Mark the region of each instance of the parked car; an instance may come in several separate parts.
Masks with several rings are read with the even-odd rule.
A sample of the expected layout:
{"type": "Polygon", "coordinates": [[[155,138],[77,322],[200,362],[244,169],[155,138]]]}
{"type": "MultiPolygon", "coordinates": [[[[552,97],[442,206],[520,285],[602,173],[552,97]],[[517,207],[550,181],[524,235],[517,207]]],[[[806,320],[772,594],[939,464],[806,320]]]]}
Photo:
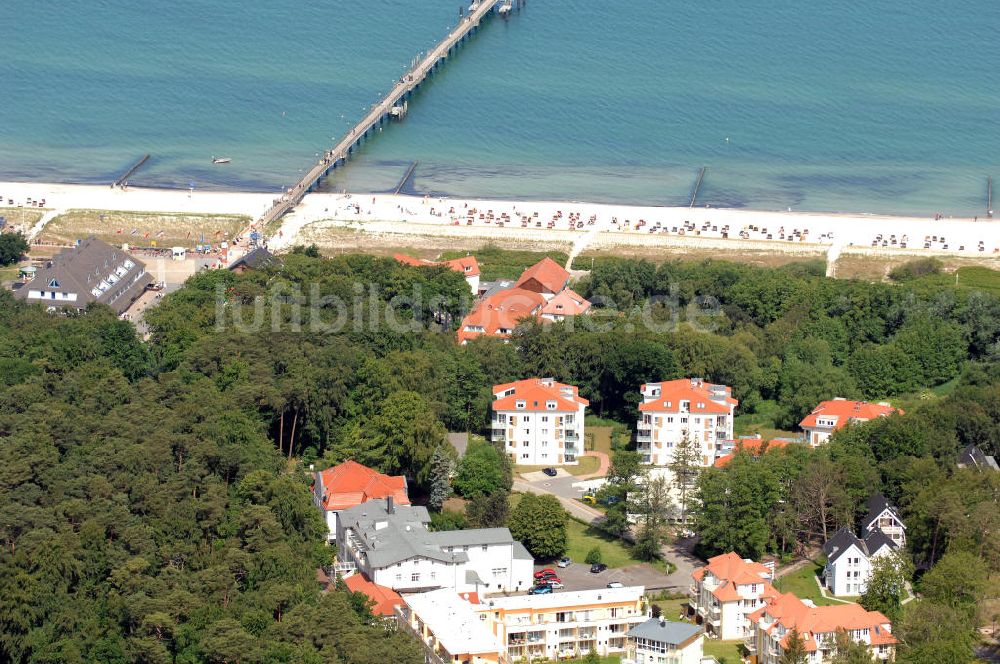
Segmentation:
{"type": "Polygon", "coordinates": [[[560,568],[565,568],[570,566],[573,562],[571,558],[567,557],[563,557],[558,561],[557,566],[560,568]]]}
{"type": "Polygon", "coordinates": [[[600,573],[606,570],[609,567],[603,563],[595,563],[591,565],[590,572],[593,573],[600,573]]]}
{"type": "Polygon", "coordinates": [[[556,468],[548,467],[544,468],[542,472],[546,475],[551,477],[555,477],[557,474],[556,468]]]}
{"type": "Polygon", "coordinates": [[[536,579],[542,578],[543,576],[550,575],[554,575],[557,573],[551,568],[545,568],[535,572],[533,577],[536,579]]]}
{"type": "Polygon", "coordinates": [[[607,588],[623,588],[624,584],[620,582],[616,581],[615,581],[607,583],[607,588]]]}
{"type": "Polygon", "coordinates": [[[546,584],[547,585],[539,585],[535,586],[528,591],[528,595],[532,595],[551,594],[553,591],[552,587],[546,584]]]}
{"type": "Polygon", "coordinates": [[[586,494],[581,499],[584,503],[592,506],[596,504],[597,500],[595,495],[591,494],[586,494]]]}
{"type": "Polygon", "coordinates": [[[557,579],[549,580],[544,581],[544,585],[548,585],[551,589],[564,589],[565,585],[561,581],[557,579]]]}
{"type": "Polygon", "coordinates": [[[554,581],[558,582],[562,580],[554,573],[552,574],[547,574],[543,576],[536,579],[535,582],[540,584],[541,583],[546,583],[554,581]]]}

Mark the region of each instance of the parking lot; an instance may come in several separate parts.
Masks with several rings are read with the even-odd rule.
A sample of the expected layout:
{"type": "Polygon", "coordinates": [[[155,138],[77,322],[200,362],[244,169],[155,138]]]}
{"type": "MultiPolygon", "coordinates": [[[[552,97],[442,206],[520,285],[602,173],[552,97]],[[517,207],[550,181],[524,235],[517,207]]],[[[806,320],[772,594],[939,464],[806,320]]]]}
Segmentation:
{"type": "Polygon", "coordinates": [[[567,568],[558,568],[555,563],[535,566],[535,571],[550,568],[554,570],[566,588],[554,590],[555,593],[564,592],[605,588],[608,583],[617,581],[627,586],[643,585],[648,589],[657,589],[665,586],[668,576],[647,564],[639,564],[616,568],[610,568],[600,573],[590,573],[590,565],[582,562],[575,562],[567,568]]]}

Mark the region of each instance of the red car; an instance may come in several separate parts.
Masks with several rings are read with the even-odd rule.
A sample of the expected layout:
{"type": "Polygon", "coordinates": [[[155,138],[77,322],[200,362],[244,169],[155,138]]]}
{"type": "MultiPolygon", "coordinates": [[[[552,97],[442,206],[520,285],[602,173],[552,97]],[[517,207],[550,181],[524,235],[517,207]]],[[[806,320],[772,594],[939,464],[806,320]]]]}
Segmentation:
{"type": "Polygon", "coordinates": [[[551,575],[553,576],[557,574],[553,569],[549,568],[545,568],[534,573],[534,578],[539,579],[551,575]]]}

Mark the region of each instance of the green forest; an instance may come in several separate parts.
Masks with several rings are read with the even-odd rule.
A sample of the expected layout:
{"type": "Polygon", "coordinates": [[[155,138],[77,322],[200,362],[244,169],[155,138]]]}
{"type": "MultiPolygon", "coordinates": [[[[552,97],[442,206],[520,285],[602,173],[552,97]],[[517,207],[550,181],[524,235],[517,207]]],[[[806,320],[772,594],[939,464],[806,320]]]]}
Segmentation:
{"type": "MultiPolygon", "coordinates": [[[[662,263],[602,258],[574,288],[597,304],[587,319],[521,327],[510,344],[487,338],[459,347],[453,334],[471,299],[463,276],[440,267],[412,267],[364,254],[321,259],[315,251],[297,250],[262,272],[201,272],[147,313],[152,338],[141,342],[132,326],[98,305],[77,316],[53,316],[0,292],[0,638],[0,662],[422,662],[419,645],[372,618],[367,603],[341,590],[322,594],[315,573],[334,553],[323,542],[324,523],[310,501],[308,471],[351,458],[387,473],[407,475],[415,501],[441,506],[441,481],[455,462],[445,432],[487,433],[492,384],[545,375],[577,385],[597,415],[634,427],[640,383],[692,375],[732,386],[742,419],[772,431],[792,431],[815,404],[832,396],[891,400],[907,414],[844,430],[819,451],[798,447],[753,458],[740,454],[727,468],[704,472],[695,488],[700,504],[690,508],[706,555],[733,549],[746,556],[794,554],[856,518],[870,492],[881,490],[902,509],[909,527],[917,586],[927,597],[900,610],[900,662],[931,662],[934,652],[970,652],[977,609],[1000,565],[1000,485],[996,476],[956,470],[955,459],[965,445],[977,444],[989,455],[1000,451],[1000,297],[920,274],[883,284],[827,279],[813,263],[766,269],[722,261],[662,263]],[[962,564],[983,582],[955,590],[938,570],[962,564]],[[959,630],[934,629],[944,619],[958,621],[959,630]]],[[[472,525],[506,522],[508,509],[488,500],[510,489],[505,456],[482,449],[456,474],[459,492],[479,499],[472,525]]],[[[498,274],[523,257],[500,256],[498,274]]],[[[623,448],[617,466],[629,465],[623,448]]]]}

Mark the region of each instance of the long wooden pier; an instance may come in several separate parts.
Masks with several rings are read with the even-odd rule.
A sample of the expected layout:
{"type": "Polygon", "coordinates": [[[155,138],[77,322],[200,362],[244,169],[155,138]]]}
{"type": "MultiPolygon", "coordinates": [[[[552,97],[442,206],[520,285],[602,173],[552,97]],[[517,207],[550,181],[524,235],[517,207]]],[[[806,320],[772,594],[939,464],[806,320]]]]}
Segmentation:
{"type": "Polygon", "coordinates": [[[478,29],[482,20],[497,7],[504,4],[502,0],[478,0],[462,18],[457,26],[422,59],[397,81],[392,89],[331,149],[326,151],[321,158],[302,178],[296,185],[284,193],[258,220],[258,224],[263,227],[281,217],[295,207],[309,191],[313,190],[330,171],[347,160],[348,156],[372,132],[390,119],[393,107],[407,100],[432,72],[442,65],[461,43],[478,29]]]}

